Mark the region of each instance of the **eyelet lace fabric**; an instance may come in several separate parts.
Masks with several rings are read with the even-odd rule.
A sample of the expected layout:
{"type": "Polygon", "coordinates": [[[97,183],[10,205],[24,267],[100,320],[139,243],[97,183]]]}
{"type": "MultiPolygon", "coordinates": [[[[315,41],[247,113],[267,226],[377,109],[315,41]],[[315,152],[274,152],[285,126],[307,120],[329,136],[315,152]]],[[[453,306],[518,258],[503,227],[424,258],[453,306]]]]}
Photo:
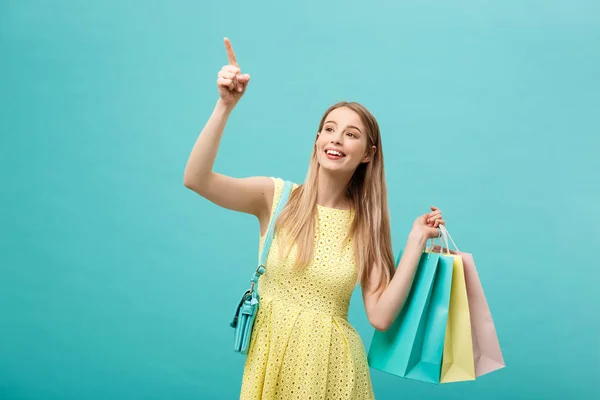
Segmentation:
{"type": "MultiPolygon", "coordinates": [[[[261,301],[253,329],[250,348],[245,364],[240,399],[245,400],[297,399],[308,400],[365,400],[374,398],[366,354],[362,340],[347,318],[350,301],[357,277],[352,239],[344,239],[353,217],[353,211],[317,206],[318,210],[315,234],[315,250],[313,260],[306,270],[300,271],[292,269],[297,250],[293,247],[288,257],[284,259],[281,254],[282,250],[277,232],[273,240],[264,275],[260,277],[258,289],[261,301]]],[[[285,182],[279,178],[272,178],[276,184],[271,218],[285,182]]],[[[264,235],[260,240],[259,251],[264,243],[264,235]]]]}

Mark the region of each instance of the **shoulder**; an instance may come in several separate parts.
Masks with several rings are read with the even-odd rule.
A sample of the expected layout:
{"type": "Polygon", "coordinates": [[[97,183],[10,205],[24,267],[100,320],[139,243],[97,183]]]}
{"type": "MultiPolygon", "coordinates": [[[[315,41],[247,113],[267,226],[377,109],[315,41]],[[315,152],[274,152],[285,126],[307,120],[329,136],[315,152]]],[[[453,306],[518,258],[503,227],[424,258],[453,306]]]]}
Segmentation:
{"type": "MultiPolygon", "coordinates": [[[[272,220],[274,213],[275,213],[276,205],[280,199],[284,189],[286,181],[285,179],[278,177],[269,177],[273,185],[272,187],[272,191],[269,197],[268,204],[268,213],[265,217],[264,221],[265,225],[272,220]]],[[[293,182],[292,191],[301,186],[293,182]]]]}
{"type": "MultiPolygon", "coordinates": [[[[269,178],[273,181],[274,187],[273,200],[273,204],[275,204],[281,196],[284,187],[286,182],[287,181],[280,177],[271,177],[269,178]]],[[[292,191],[297,189],[300,185],[292,181],[290,181],[292,184],[292,191]]]]}

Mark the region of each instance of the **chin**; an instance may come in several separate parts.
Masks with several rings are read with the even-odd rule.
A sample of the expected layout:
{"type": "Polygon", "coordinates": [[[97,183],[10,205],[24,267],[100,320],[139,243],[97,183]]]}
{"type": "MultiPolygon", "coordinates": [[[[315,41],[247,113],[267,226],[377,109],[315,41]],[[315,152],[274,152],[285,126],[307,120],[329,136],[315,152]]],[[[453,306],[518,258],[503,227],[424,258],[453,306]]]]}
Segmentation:
{"type": "Polygon", "coordinates": [[[353,172],[351,168],[347,164],[329,160],[319,161],[320,168],[329,173],[334,174],[347,174],[353,172]]]}

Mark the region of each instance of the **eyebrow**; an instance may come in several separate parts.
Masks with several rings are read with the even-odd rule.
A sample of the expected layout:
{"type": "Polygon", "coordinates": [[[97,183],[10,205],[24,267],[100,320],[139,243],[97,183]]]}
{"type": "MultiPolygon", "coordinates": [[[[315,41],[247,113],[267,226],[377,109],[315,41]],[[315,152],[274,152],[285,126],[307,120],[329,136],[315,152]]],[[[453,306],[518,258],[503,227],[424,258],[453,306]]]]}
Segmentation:
{"type": "MultiPolygon", "coordinates": [[[[351,125],[349,125],[348,128],[352,128],[356,129],[359,133],[362,133],[360,129],[358,127],[351,125]]],[[[325,124],[329,123],[333,123],[334,124],[337,126],[337,123],[334,121],[328,120],[330,121],[326,121],[325,124]]]]}

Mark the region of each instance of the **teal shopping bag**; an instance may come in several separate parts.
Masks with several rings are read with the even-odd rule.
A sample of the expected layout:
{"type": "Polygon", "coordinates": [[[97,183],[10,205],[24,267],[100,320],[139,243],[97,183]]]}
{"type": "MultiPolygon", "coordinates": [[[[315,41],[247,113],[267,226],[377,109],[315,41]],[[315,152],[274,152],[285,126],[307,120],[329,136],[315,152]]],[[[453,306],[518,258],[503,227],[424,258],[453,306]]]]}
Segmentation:
{"type": "MultiPolygon", "coordinates": [[[[368,352],[368,362],[370,367],[401,377],[405,377],[409,370],[416,365],[415,360],[416,354],[420,353],[423,346],[428,317],[427,312],[431,299],[440,257],[439,253],[424,252],[421,256],[407,299],[403,308],[388,330],[384,332],[375,330],[368,352]]],[[[396,265],[398,265],[402,253],[400,253],[396,265]]]]}
{"type": "Polygon", "coordinates": [[[440,383],[440,378],[444,346],[449,309],[454,258],[450,256],[441,255],[439,259],[430,302],[427,311],[427,319],[422,348],[413,347],[413,352],[409,361],[409,368],[405,376],[407,378],[434,383],[440,383]]]}

